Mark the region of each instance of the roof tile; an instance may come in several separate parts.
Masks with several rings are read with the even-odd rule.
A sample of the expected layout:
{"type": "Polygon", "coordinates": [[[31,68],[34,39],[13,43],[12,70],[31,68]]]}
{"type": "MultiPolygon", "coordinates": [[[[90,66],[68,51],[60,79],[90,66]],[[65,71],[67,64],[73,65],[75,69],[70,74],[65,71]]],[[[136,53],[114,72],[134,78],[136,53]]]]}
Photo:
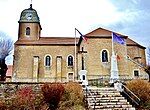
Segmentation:
{"type": "MultiPolygon", "coordinates": [[[[53,45],[57,44],[58,45],[74,45],[75,43],[75,38],[71,37],[40,37],[40,39],[38,40],[20,40],[16,41],[15,45],[16,44],[29,44],[34,45],[34,44],[36,45],[39,44],[37,45],[41,44],[48,45],[52,44],[53,45]]],[[[76,38],[76,42],[78,43],[79,39],[80,38],[76,38]]]]}

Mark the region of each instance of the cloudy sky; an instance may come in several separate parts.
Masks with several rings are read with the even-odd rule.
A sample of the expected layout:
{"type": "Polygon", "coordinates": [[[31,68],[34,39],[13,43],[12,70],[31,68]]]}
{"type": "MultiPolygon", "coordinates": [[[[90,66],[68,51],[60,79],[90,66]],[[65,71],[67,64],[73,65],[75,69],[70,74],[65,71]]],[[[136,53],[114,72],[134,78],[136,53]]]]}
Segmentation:
{"type": "MultiPolygon", "coordinates": [[[[82,32],[84,34],[85,34],[99,27],[105,28],[128,36],[132,39],[144,46],[146,47],[150,46],[150,42],[149,38],[150,34],[149,28],[150,30],[150,0],[32,0],[33,7],[35,9],[36,9],[40,18],[41,25],[42,27],[42,31],[41,36],[44,37],[52,37],[50,36],[56,37],[54,36],[61,37],[74,37],[74,29],[76,28],[82,32]]],[[[0,0],[0,8],[1,12],[0,17],[0,31],[2,31],[10,35],[13,40],[16,41],[18,37],[18,21],[22,10],[29,8],[31,1],[31,0],[0,0]]]]}

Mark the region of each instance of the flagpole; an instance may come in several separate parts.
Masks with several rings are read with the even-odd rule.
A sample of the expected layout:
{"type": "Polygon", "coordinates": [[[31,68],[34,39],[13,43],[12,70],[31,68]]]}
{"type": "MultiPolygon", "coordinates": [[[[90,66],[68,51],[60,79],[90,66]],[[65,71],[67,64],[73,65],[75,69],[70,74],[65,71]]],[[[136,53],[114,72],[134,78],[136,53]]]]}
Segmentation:
{"type": "MultiPolygon", "coordinates": [[[[75,52],[74,50],[75,54],[75,61],[74,59],[75,63],[75,68],[74,72],[75,72],[74,74],[76,74],[76,29],[75,27],[75,52]]],[[[75,76],[76,75],[74,75],[74,76],[75,76]]]]}
{"type": "Polygon", "coordinates": [[[114,48],[113,37],[113,32],[111,32],[112,40],[112,55],[114,55],[114,48]]]}
{"type": "MultiPolygon", "coordinates": [[[[127,61],[128,61],[127,56],[127,49],[126,40],[125,42],[125,55],[127,60],[126,60],[126,68],[128,68],[128,62],[127,61]]],[[[130,76],[130,73],[128,71],[128,76],[130,76]]]]}
{"type": "Polygon", "coordinates": [[[112,33],[112,50],[111,63],[111,69],[110,73],[111,71],[110,76],[110,83],[114,83],[114,80],[119,80],[118,70],[117,61],[116,55],[114,53],[114,45],[113,38],[114,40],[113,35],[113,31],[112,33]]]}

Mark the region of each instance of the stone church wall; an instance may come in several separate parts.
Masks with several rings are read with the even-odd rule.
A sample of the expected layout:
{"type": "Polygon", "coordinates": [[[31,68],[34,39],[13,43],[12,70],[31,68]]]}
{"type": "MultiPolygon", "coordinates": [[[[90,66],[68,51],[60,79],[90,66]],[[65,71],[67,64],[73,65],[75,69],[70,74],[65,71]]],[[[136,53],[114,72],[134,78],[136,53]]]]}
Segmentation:
{"type": "MultiPolygon", "coordinates": [[[[87,50],[87,53],[85,55],[86,59],[85,57],[85,65],[88,72],[88,78],[91,79],[97,77],[109,77],[110,75],[110,70],[112,51],[112,39],[110,38],[92,38],[90,39],[89,37],[88,41],[91,43],[87,45],[83,41],[80,48],[81,48],[83,44],[86,52],[87,50]],[[108,54],[109,58],[108,57],[108,62],[102,62],[101,59],[101,51],[104,49],[108,50],[108,54]]],[[[118,51],[118,55],[120,56],[120,60],[118,60],[118,65],[119,75],[124,76],[129,75],[128,71],[126,55],[126,46],[122,45],[119,45],[114,43],[114,52],[116,53],[117,49],[118,51]]],[[[81,66],[81,62],[79,62],[79,70],[81,66]]]]}
{"type": "MultiPolygon", "coordinates": [[[[144,66],[146,65],[146,62],[145,49],[135,46],[127,46],[128,57],[132,58],[131,59],[144,66]]],[[[134,63],[129,60],[128,61],[128,66],[129,72],[131,77],[135,78],[134,74],[134,70],[138,70],[139,72],[139,77],[140,77],[143,78],[141,77],[146,78],[147,76],[147,74],[145,72],[143,68],[134,63]]]]}
{"type": "MultiPolygon", "coordinates": [[[[66,79],[68,71],[74,73],[74,66],[72,67],[68,67],[67,64],[67,59],[68,55],[73,55],[74,57],[74,46],[47,46],[49,45],[41,46],[34,46],[28,45],[30,46],[17,46],[17,48],[15,50],[16,53],[15,56],[17,58],[15,62],[14,66],[17,67],[17,71],[13,70],[18,74],[15,75],[19,78],[23,78],[21,79],[30,78],[32,81],[33,73],[33,58],[34,56],[38,56],[39,58],[39,70],[38,77],[40,78],[44,78],[44,80],[50,81],[50,79],[53,80],[55,80],[56,76],[59,77],[65,78],[66,79]],[[52,59],[52,63],[50,67],[48,68],[44,66],[44,59],[45,55],[50,55],[52,59]],[[57,63],[57,57],[61,57],[61,64],[58,64],[62,66],[61,71],[58,75],[56,72],[57,68],[56,69],[57,63]]],[[[75,76],[77,77],[76,73],[75,76]]]]}

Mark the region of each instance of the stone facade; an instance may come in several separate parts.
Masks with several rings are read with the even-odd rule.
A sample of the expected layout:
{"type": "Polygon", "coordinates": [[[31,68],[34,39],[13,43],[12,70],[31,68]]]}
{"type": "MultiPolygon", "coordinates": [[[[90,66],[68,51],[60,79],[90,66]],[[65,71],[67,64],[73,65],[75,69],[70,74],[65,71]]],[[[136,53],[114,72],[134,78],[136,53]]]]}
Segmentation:
{"type": "Polygon", "coordinates": [[[40,27],[38,23],[20,23],[19,30],[19,40],[38,40],[40,36],[40,27]],[[31,31],[32,36],[26,36],[26,29],[25,31],[26,27],[30,27],[28,28],[33,29],[33,28],[35,29],[31,31]]]}
{"type": "MultiPolygon", "coordinates": [[[[38,56],[38,62],[37,66],[38,66],[37,76],[42,79],[50,81],[50,80],[54,81],[54,79],[57,80],[65,78],[66,80],[67,73],[72,72],[70,73],[74,73],[74,66],[72,67],[68,67],[67,64],[67,58],[69,55],[73,55],[74,57],[74,46],[38,46],[27,46],[22,45],[24,46],[17,46],[15,49],[15,56],[14,61],[15,59],[14,67],[14,71],[18,77],[20,77],[23,81],[23,79],[27,80],[26,79],[30,78],[30,81],[32,81],[34,71],[33,66],[34,68],[34,60],[35,56],[38,56]],[[52,59],[51,66],[49,67],[44,66],[44,60],[46,55],[50,55],[52,59]],[[19,58],[16,58],[17,57],[19,58]],[[59,61],[60,60],[62,61],[59,61]]],[[[76,75],[75,75],[76,77],[78,76],[76,75]]]]}
{"type": "MultiPolygon", "coordinates": [[[[42,29],[39,20],[35,22],[30,19],[26,19],[21,16],[24,16],[32,10],[32,14],[38,16],[36,11],[31,7],[23,11],[20,17],[24,19],[19,21],[19,28],[18,41],[15,42],[14,57],[13,78],[12,76],[13,81],[34,82],[48,82],[46,81],[55,82],[60,82],[73,81],[80,80],[79,71],[83,69],[87,70],[87,77],[86,75],[87,80],[91,79],[104,78],[110,78],[111,61],[112,51],[112,40],[111,31],[101,28],[94,30],[86,35],[90,44],[86,44],[84,40],[81,37],[76,39],[76,49],[75,46],[75,40],[73,37],[69,38],[63,37],[41,37],[40,34],[42,29]],[[27,33],[27,28],[29,28],[29,33],[27,33]],[[107,57],[105,60],[104,56],[107,57]],[[84,51],[85,52],[81,52],[81,50],[84,51]]],[[[144,47],[130,39],[126,36],[116,33],[119,36],[125,39],[126,45],[123,45],[114,43],[114,52],[120,56],[120,60],[118,60],[118,73],[121,78],[136,78],[141,76],[147,77],[145,72],[143,71],[142,66],[146,64],[145,51],[145,47],[144,47]],[[130,56],[130,60],[127,58],[130,56]],[[133,72],[137,69],[138,71],[133,72]],[[134,76],[136,73],[136,77],[134,76]]]]}

